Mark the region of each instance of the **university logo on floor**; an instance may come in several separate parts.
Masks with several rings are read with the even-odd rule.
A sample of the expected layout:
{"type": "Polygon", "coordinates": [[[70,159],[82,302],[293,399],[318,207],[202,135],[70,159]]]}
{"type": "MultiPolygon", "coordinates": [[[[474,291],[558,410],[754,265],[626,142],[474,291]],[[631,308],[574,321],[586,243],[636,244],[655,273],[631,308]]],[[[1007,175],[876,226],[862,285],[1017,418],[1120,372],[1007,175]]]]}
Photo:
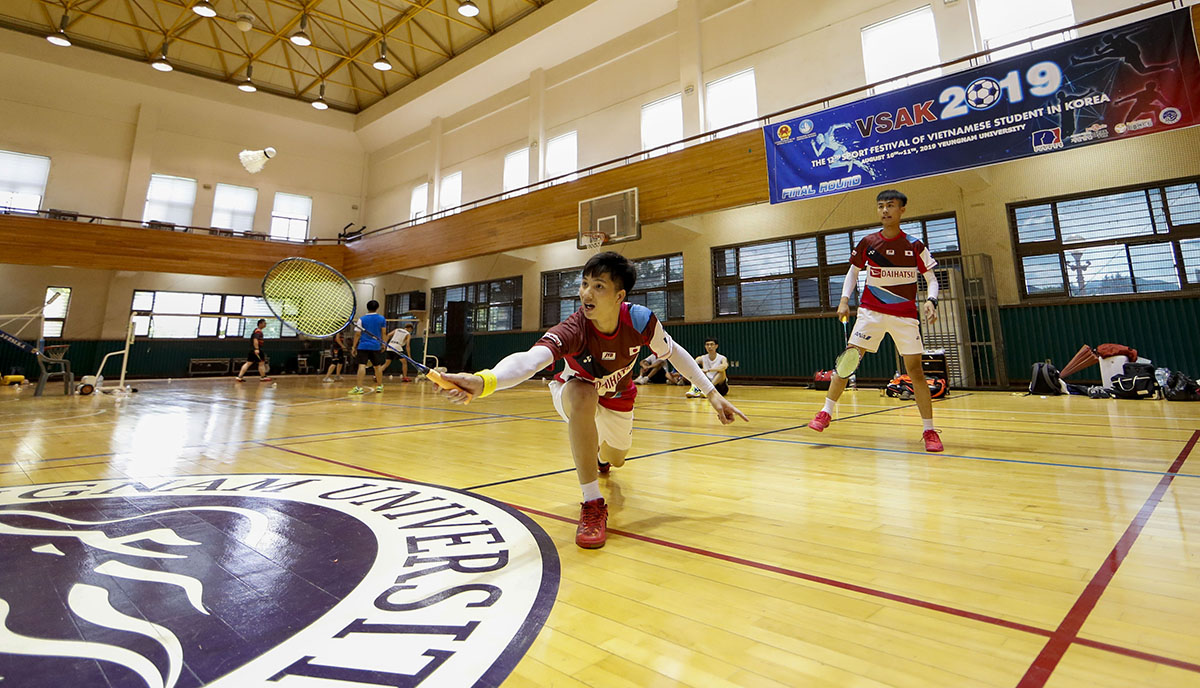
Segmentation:
{"type": "Polygon", "coordinates": [[[559,584],[559,560],[550,538],[524,514],[492,500],[443,487],[364,477],[291,475],[217,475],[132,481],[105,480],[0,488],[0,686],[194,687],[493,686],[501,684],[532,643],[552,607],[559,584]]]}

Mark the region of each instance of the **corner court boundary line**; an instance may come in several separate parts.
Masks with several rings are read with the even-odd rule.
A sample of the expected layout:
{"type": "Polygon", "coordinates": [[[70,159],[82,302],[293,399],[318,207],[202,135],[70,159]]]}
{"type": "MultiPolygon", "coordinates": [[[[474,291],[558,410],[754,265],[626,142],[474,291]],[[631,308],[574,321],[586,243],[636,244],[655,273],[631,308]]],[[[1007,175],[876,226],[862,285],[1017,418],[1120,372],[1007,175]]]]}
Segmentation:
{"type": "Polygon", "coordinates": [[[1080,630],[1128,554],[1178,472],[1200,439],[1200,430],[1196,430],[1166,473],[1160,480],[1139,511],[1078,598],[1018,684],[1016,688],[1042,688],[1056,668],[1068,649],[1076,640],[1080,630]]]}

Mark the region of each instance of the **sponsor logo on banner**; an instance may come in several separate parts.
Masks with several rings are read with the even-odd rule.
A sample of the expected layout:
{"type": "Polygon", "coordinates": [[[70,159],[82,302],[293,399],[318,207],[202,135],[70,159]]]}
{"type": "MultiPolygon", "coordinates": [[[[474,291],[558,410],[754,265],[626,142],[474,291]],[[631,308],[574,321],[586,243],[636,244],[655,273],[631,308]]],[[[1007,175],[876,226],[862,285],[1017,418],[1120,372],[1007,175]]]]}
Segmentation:
{"type": "Polygon", "coordinates": [[[602,360],[616,360],[616,352],[604,351],[602,354],[602,360]]]}
{"type": "Polygon", "coordinates": [[[790,125],[784,124],[779,126],[777,130],[777,135],[780,141],[783,142],[790,140],[792,132],[790,125]]]}
{"type": "Polygon", "coordinates": [[[812,133],[814,126],[813,121],[806,119],[801,121],[798,128],[801,135],[806,135],[812,133]]]}
{"type": "Polygon", "coordinates": [[[1159,115],[1159,120],[1161,123],[1170,125],[1179,122],[1182,117],[1182,113],[1179,108],[1169,107],[1162,110],[1159,115]]]}
{"type": "Polygon", "coordinates": [[[0,652],[0,677],[14,686],[43,684],[48,676],[71,677],[68,685],[177,686],[382,686],[431,687],[500,685],[518,663],[542,627],[557,594],[560,571],[555,545],[534,521],[507,504],[445,487],[357,476],[235,474],[134,480],[108,479],[0,488],[0,646],[19,653],[0,652]]]}
{"type": "Polygon", "coordinates": [[[1056,127],[1049,129],[1034,131],[1032,135],[1032,144],[1034,152],[1044,152],[1062,149],[1063,145],[1061,134],[1061,128],[1056,127]]]}

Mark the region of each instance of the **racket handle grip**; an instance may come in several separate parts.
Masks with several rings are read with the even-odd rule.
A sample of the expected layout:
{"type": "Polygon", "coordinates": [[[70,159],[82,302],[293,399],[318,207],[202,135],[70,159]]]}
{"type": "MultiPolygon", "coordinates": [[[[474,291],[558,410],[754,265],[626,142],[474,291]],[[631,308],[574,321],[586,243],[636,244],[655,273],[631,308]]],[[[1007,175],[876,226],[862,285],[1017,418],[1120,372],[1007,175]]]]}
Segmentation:
{"type": "Polygon", "coordinates": [[[844,316],[840,318],[841,323],[846,324],[848,323],[848,316],[844,316]]]}
{"type": "Polygon", "coordinates": [[[429,369],[426,373],[426,377],[445,390],[460,390],[467,394],[467,399],[463,404],[468,404],[473,399],[473,395],[467,392],[451,382],[445,379],[437,370],[429,369]]]}

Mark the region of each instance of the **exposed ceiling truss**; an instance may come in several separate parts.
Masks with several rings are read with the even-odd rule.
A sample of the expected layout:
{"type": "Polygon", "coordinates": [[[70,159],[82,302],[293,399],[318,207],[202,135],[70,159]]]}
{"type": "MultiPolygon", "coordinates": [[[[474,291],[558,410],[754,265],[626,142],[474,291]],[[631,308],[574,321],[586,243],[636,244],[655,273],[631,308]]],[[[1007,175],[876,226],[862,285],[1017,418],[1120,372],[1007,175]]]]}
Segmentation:
{"type": "Polygon", "coordinates": [[[208,0],[217,15],[210,18],[194,13],[193,6],[205,0],[5,0],[0,3],[0,36],[5,28],[38,35],[51,35],[61,28],[75,49],[91,49],[151,64],[163,55],[175,70],[243,86],[252,67],[252,83],[258,90],[311,102],[322,96],[331,107],[359,113],[552,0],[472,0],[480,11],[473,18],[459,12],[460,0],[208,0]],[[302,30],[312,42],[309,46],[296,45],[290,37],[302,30]],[[391,69],[385,72],[373,66],[384,53],[391,69]]]}

